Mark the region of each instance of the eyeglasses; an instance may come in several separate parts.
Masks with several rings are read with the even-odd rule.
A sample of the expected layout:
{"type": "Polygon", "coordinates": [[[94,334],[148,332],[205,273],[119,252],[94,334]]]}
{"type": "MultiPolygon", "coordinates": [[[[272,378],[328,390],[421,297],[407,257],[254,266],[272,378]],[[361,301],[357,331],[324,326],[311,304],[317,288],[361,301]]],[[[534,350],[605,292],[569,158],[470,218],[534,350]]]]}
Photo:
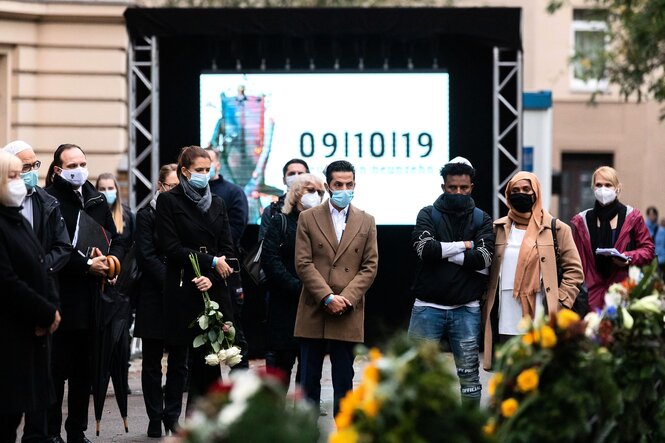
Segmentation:
{"type": "Polygon", "coordinates": [[[30,172],[32,170],[37,170],[39,169],[41,165],[41,161],[38,160],[31,164],[24,164],[23,163],[21,172],[24,173],[30,172]]]}

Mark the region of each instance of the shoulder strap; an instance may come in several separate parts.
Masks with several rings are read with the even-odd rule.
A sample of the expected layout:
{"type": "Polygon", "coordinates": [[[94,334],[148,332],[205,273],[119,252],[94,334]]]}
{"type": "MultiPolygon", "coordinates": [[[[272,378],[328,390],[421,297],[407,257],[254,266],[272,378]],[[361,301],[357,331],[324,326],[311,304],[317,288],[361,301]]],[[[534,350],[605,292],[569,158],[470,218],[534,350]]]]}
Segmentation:
{"type": "Polygon", "coordinates": [[[433,206],[432,205],[431,218],[434,225],[435,231],[437,231],[442,219],[440,211],[433,206]]]}
{"type": "Polygon", "coordinates": [[[483,211],[476,207],[474,207],[473,215],[472,220],[472,224],[474,232],[477,232],[482,226],[484,215],[483,211]]]}
{"type": "Polygon", "coordinates": [[[281,229],[282,237],[285,236],[287,230],[286,215],[281,212],[279,212],[281,224],[281,229]]]}
{"type": "Polygon", "coordinates": [[[553,217],[552,220],[551,225],[551,229],[553,240],[553,244],[555,252],[555,255],[557,263],[560,261],[560,252],[558,244],[556,227],[556,223],[557,219],[553,217]]]}

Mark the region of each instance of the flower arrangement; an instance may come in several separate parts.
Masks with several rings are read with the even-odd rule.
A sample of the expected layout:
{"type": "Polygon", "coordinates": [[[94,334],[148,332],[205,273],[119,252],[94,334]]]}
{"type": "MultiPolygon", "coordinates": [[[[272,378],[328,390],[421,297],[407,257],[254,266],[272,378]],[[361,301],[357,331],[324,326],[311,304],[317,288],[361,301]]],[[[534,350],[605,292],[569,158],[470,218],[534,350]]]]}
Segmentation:
{"type": "Polygon", "coordinates": [[[377,348],[368,352],[369,362],[364,370],[361,384],[346,395],[340,404],[340,410],[335,419],[337,430],[329,437],[329,443],[367,443],[378,442],[395,443],[412,442],[416,443],[443,442],[483,442],[488,440],[481,430],[485,415],[473,404],[461,404],[456,387],[456,379],[450,372],[449,365],[436,343],[426,342],[415,345],[399,338],[385,357],[377,348]]]}
{"type": "Polygon", "coordinates": [[[318,413],[299,393],[288,397],[280,380],[276,375],[265,371],[242,371],[231,373],[231,382],[215,384],[206,396],[198,400],[194,413],[190,415],[181,429],[178,441],[185,443],[231,443],[235,442],[250,443],[316,443],[320,437],[317,425],[318,413]]]}
{"type": "Polygon", "coordinates": [[[619,441],[651,442],[656,441],[665,441],[665,322],[663,304],[663,283],[657,272],[657,262],[656,261],[643,269],[631,267],[627,279],[610,287],[605,297],[605,306],[602,311],[589,313],[585,318],[587,325],[586,334],[602,346],[606,346],[613,358],[613,369],[615,382],[621,390],[624,409],[622,417],[613,433],[619,441]]]}
{"type": "MultiPolygon", "coordinates": [[[[198,327],[203,331],[193,339],[193,347],[197,348],[206,345],[208,348],[208,352],[205,358],[206,364],[214,366],[225,364],[231,367],[239,363],[242,358],[240,348],[233,346],[235,335],[235,329],[232,322],[228,321],[223,321],[223,316],[219,309],[219,304],[211,299],[206,290],[202,295],[204,303],[204,309],[190,325],[190,327],[198,327]]],[[[202,276],[199,263],[196,254],[190,253],[189,258],[195,274],[198,279],[202,276]]]]}
{"type": "Polygon", "coordinates": [[[503,443],[552,442],[578,442],[601,441],[611,432],[615,425],[622,406],[620,394],[613,378],[611,356],[585,335],[585,324],[574,311],[564,309],[546,319],[541,317],[534,322],[524,318],[521,325],[524,335],[511,339],[500,348],[496,357],[498,370],[489,381],[490,407],[492,415],[483,430],[503,443]]]}

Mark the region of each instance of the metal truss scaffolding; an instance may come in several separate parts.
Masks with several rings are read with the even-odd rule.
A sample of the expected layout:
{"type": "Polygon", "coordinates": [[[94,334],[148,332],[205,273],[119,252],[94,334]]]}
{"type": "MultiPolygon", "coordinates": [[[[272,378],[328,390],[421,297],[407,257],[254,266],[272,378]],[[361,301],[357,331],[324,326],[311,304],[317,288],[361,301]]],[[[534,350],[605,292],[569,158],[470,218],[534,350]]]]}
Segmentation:
{"type": "Polygon", "coordinates": [[[505,186],[515,173],[521,169],[522,158],[522,51],[508,50],[494,47],[493,52],[493,193],[493,215],[494,219],[501,216],[501,203],[506,204],[504,193],[505,186]]]}
{"type": "Polygon", "coordinates": [[[130,41],[128,56],[129,112],[129,197],[131,210],[136,210],[142,207],[150,201],[154,195],[159,171],[159,58],[157,38],[153,36],[140,38],[130,41]]]}

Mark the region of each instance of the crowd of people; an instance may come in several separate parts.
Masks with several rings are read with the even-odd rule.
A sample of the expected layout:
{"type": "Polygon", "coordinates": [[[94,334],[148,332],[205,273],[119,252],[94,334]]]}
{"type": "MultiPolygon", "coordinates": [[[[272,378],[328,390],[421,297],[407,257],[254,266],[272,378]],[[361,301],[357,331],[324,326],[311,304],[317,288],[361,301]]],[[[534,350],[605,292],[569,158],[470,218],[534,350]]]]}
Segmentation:
{"type": "MultiPolygon", "coordinates": [[[[62,144],[55,150],[43,190],[38,184],[40,162],[30,144],[15,140],[0,151],[0,281],[6,303],[0,315],[0,339],[12,364],[0,366],[0,390],[14,400],[0,405],[0,441],[15,441],[17,428],[24,417],[22,442],[63,442],[62,413],[65,380],[68,386],[68,414],[64,426],[67,442],[85,442],[93,371],[96,337],[104,320],[98,300],[129,298],[120,287],[116,263],[132,258],[140,271],[131,302],[135,312],[134,336],[142,338],[142,390],[149,423],[146,435],[156,438],[177,431],[185,390],[188,410],[220,376],[219,368],[205,364],[205,350],[192,344],[197,331],[189,326],[203,309],[202,292],[207,292],[225,318],[233,321],[243,357],[241,368],[249,367],[242,325],[243,290],[241,278],[232,262],[240,257],[240,241],[247,223],[248,204],[242,189],[220,176],[217,152],[195,146],[182,148],[176,163],[161,166],[153,199],[135,215],[123,202],[116,178],[110,173],[99,174],[95,185],[89,182],[86,154],[77,144],[62,144]],[[162,387],[162,357],[168,353],[166,383],[162,387]],[[198,277],[189,259],[195,253],[202,273],[198,277]]],[[[622,186],[614,169],[603,165],[592,176],[595,206],[574,216],[569,226],[546,211],[537,175],[520,171],[508,183],[504,192],[509,215],[493,221],[472,199],[476,171],[468,160],[457,156],[441,168],[441,195],[418,213],[411,239],[417,265],[412,291],[415,298],[407,334],[414,338],[448,343],[453,354],[463,401],[480,403],[479,342],[484,339],[484,368],[491,370],[494,346],[520,334],[519,320],[568,308],[579,310],[602,308],[606,288],[626,277],[628,266],[648,264],[657,254],[661,269],[665,269],[665,222],[651,206],[645,220],[637,209],[619,201],[622,186]],[[577,295],[588,292],[588,300],[577,295]]],[[[326,353],[331,357],[335,412],[353,382],[353,346],[364,341],[365,295],[376,277],[378,266],[377,230],[374,217],[353,205],[356,171],[349,161],[332,161],[325,170],[325,181],[310,173],[307,162],[295,158],[283,166],[283,179],[288,191],[264,210],[260,227],[261,263],[267,280],[268,320],[266,365],[281,372],[287,389],[295,365],[295,379],[316,406],[320,401],[322,367],[326,353]]],[[[111,362],[126,375],[129,353],[111,362]]]]}

